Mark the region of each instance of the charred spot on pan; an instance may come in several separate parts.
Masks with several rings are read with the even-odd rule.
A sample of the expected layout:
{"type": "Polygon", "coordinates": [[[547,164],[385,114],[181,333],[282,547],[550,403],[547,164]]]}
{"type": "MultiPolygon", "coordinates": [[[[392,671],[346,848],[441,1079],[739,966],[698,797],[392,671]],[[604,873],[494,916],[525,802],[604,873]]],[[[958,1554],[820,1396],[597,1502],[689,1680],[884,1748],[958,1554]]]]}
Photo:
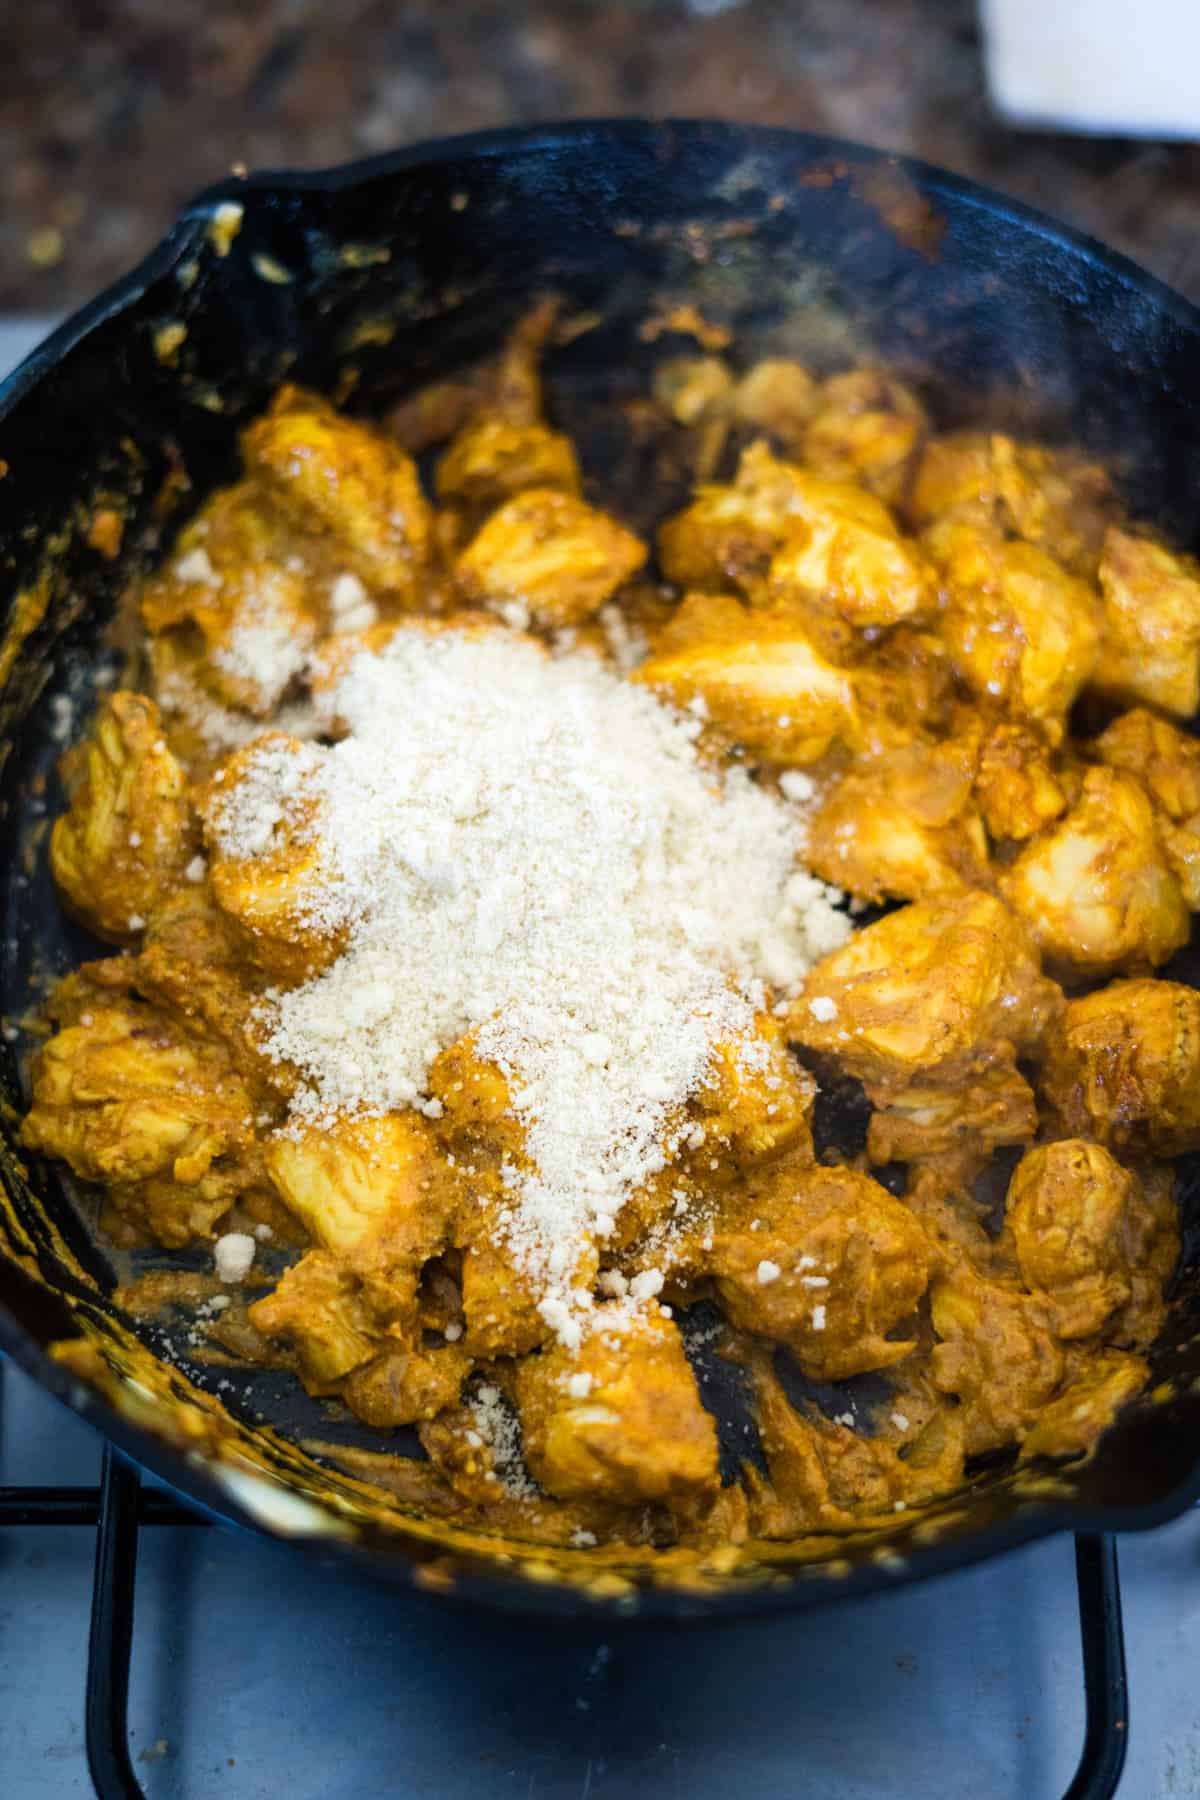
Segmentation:
{"type": "Polygon", "coordinates": [[[897,1161],[891,1161],[885,1164],[872,1167],[868,1170],[869,1175],[895,1197],[902,1198],[907,1191],[909,1174],[908,1164],[897,1161]]]}
{"type": "Polygon", "coordinates": [[[998,1239],[1002,1234],[1005,1222],[1008,1189],[1012,1174],[1024,1154],[1024,1146],[1002,1146],[994,1152],[990,1161],[971,1183],[972,1197],[980,1211],[980,1222],[991,1238],[998,1239]]]}
{"type": "Polygon", "coordinates": [[[791,1046],[798,1061],[816,1079],[818,1086],[811,1122],[814,1148],[818,1160],[826,1163],[847,1160],[865,1152],[870,1121],[874,1109],[860,1081],[836,1068],[827,1056],[798,1046],[791,1046]]]}
{"type": "Polygon", "coordinates": [[[964,1467],[964,1476],[968,1482],[986,1477],[993,1478],[1003,1475],[1016,1468],[1020,1454],[1018,1445],[1007,1445],[1001,1448],[975,1454],[967,1457],[964,1467]]]}
{"type": "Polygon", "coordinates": [[[819,1382],[807,1377],[788,1348],[780,1347],[775,1352],[773,1362],[774,1372],[790,1404],[801,1413],[816,1413],[829,1422],[842,1425],[868,1437],[877,1435],[893,1406],[892,1387],[885,1373],[871,1371],[835,1382],[819,1382]]]}
{"type": "Polygon", "coordinates": [[[1196,1285],[1196,1270],[1200,1265],[1200,1152],[1193,1152],[1178,1159],[1175,1166],[1176,1172],[1175,1197],[1179,1215],[1181,1239],[1180,1258],[1165,1290],[1168,1301],[1174,1300],[1185,1288],[1196,1285]]]}
{"type": "Polygon", "coordinates": [[[713,1419],[717,1430],[721,1485],[728,1488],[739,1480],[743,1463],[749,1463],[766,1475],[767,1463],[752,1409],[752,1397],[749,1379],[742,1365],[719,1353],[719,1345],[726,1333],[722,1315],[711,1302],[700,1301],[678,1317],[683,1344],[703,1406],[713,1419]]]}

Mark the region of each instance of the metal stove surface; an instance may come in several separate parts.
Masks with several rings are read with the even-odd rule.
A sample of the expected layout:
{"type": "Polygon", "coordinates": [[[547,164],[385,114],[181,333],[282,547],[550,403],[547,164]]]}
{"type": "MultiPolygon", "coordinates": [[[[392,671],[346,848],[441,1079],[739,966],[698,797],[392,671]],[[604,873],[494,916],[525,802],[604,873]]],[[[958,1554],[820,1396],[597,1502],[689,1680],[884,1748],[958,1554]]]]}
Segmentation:
{"type": "MultiPolygon", "coordinates": [[[[1042,1543],[965,1574],[793,1620],[612,1633],[495,1617],[369,1585],[313,1566],[296,1553],[235,1530],[163,1527],[141,1533],[130,1719],[138,1777],[152,1800],[372,1800],[388,1795],[437,1800],[699,1800],[736,1793],[740,1800],[961,1800],[1051,1800],[1067,1788],[1084,1733],[1078,1614],[1070,1539],[1042,1543]]],[[[83,1744],[83,1690],[95,1533],[90,1528],[11,1528],[0,1535],[0,1800],[52,1800],[91,1793],[83,1744]]],[[[1131,1702],[1129,1751],[1121,1800],[1200,1795],[1200,1520],[1193,1514],[1158,1533],[1122,1540],[1121,1561],[1131,1702]]],[[[101,1440],[8,1366],[0,1431],[0,1483],[95,1483],[101,1440]]],[[[0,371],[9,367],[46,329],[44,321],[0,322],[0,371]]]]}

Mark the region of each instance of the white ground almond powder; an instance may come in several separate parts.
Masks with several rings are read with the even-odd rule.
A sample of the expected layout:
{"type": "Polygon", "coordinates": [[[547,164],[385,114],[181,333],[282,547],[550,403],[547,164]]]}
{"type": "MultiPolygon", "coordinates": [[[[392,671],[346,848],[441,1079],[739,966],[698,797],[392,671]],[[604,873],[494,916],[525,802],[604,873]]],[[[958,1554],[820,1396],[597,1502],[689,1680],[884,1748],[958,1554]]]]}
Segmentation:
{"type": "Polygon", "coordinates": [[[346,951],[321,978],[269,998],[269,1052],[298,1066],[306,1082],[292,1109],[307,1123],[425,1103],[429,1067],[441,1048],[474,1030],[479,1056],[502,1069],[525,1133],[528,1167],[510,1170],[509,1250],[541,1289],[543,1314],[569,1343],[592,1296],[570,1284],[586,1242],[604,1241],[628,1195],[664,1165],[668,1123],[703,1080],[716,1043],[741,1041],[746,1067],[762,1062],[762,1044],[751,1035],[755,1009],[797,989],[812,962],[850,934],[831,891],[797,865],[805,843],[805,815],[737,770],[721,773],[696,750],[700,720],[677,712],[582,652],[552,658],[517,633],[409,630],[354,660],[329,702],[349,734],[340,742],[285,755],[270,745],[225,795],[214,823],[223,855],[260,856],[301,792],[320,842],[321,877],[300,898],[311,926],[348,933],[346,951]]]}

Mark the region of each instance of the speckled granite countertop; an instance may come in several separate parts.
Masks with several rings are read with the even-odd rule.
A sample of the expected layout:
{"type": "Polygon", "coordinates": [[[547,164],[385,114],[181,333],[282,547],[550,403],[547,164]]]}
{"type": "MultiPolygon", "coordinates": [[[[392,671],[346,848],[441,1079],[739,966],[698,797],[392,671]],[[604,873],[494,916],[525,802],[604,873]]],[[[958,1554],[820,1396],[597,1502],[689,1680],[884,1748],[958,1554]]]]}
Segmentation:
{"type": "Polygon", "coordinates": [[[1008,131],[991,116],[984,94],[974,0],[527,0],[343,0],[62,0],[39,0],[34,6],[5,8],[4,54],[0,74],[0,309],[45,313],[73,307],[132,264],[166,227],[180,201],[234,164],[320,166],[443,133],[575,114],[714,115],[821,130],[924,156],[1021,196],[1107,239],[1200,299],[1200,147],[1008,131]]]}

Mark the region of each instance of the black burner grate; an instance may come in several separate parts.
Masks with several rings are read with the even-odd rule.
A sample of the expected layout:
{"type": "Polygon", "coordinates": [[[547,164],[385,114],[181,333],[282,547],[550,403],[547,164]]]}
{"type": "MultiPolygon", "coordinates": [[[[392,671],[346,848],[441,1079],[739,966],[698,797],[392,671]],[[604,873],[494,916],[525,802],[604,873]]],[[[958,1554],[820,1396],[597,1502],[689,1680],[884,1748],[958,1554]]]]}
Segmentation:
{"type": "MultiPolygon", "coordinates": [[[[160,1490],[143,1488],[136,1468],[110,1446],[105,1446],[99,1487],[0,1486],[0,1531],[6,1526],[96,1525],[97,1534],[86,1684],[86,1749],[97,1800],[147,1800],[134,1772],[128,1734],[128,1704],[139,1533],[143,1526],[205,1526],[211,1521],[160,1490]]],[[[1086,1715],[1085,1738],[1079,1766],[1063,1800],[1111,1800],[1120,1783],[1127,1745],[1128,1698],[1116,1545],[1112,1536],[1078,1536],[1075,1541],[1086,1715]]],[[[5,1360],[0,1356],[0,1384],[5,1360]]]]}

